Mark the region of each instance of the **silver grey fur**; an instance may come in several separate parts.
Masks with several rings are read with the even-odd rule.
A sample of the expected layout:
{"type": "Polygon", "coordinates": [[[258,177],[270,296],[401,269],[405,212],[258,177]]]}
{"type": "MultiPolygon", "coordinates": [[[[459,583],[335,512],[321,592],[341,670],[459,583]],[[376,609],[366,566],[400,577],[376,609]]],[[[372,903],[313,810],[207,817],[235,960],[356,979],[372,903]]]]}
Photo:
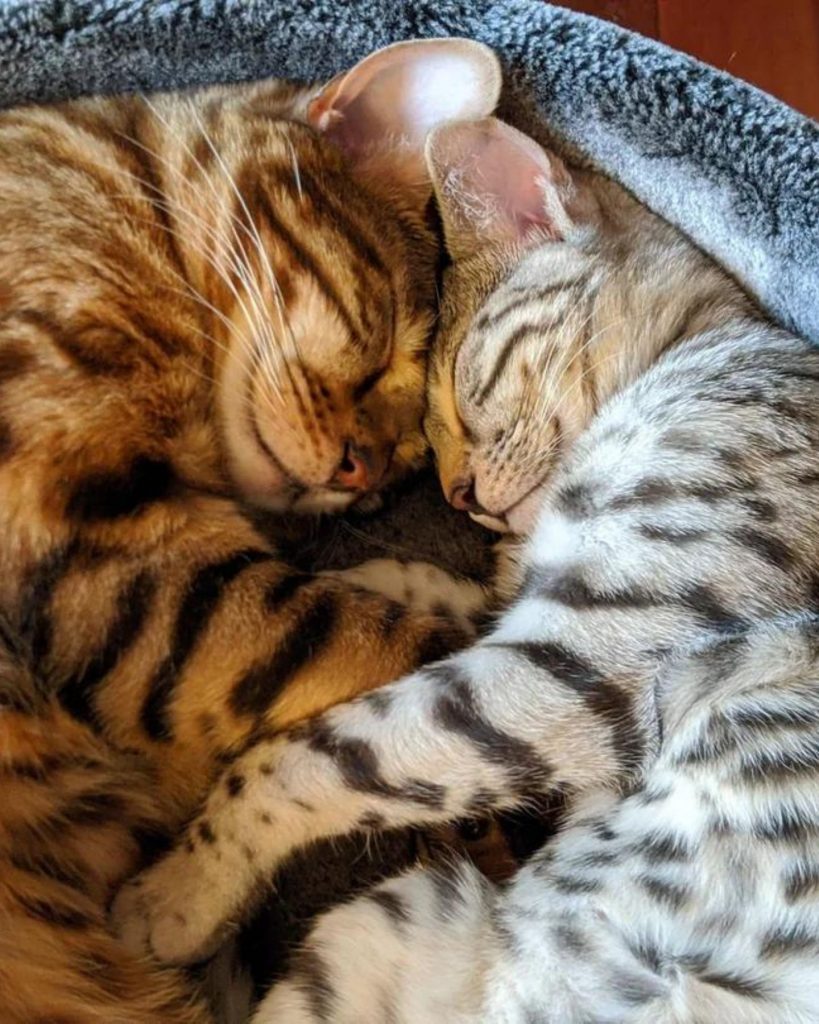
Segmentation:
{"type": "MultiPolygon", "coordinates": [[[[243,779],[238,797],[222,782],[186,838],[205,820],[217,841],[176,850],[122,891],[115,905],[115,921],[128,945],[176,963],[200,956],[243,910],[256,887],[299,846],[356,829],[431,823],[522,804],[557,787],[571,794],[574,812],[566,828],[505,887],[493,887],[468,866],[412,872],[321,918],[286,980],[275,987],[256,1013],[255,1024],[660,1024],[702,1024],[720,1021],[795,1024],[819,1021],[819,510],[819,350],[762,319],[727,278],[721,277],[718,302],[697,305],[690,334],[661,322],[650,302],[638,303],[628,332],[644,338],[656,330],[657,361],[630,368],[543,483],[541,512],[521,558],[526,571],[518,598],[490,632],[470,649],[325,715],[287,737],[260,742],[228,770],[243,779]]],[[[584,254],[598,272],[598,296],[633,283],[646,253],[665,245],[694,298],[702,277],[710,290],[721,272],[652,217],[633,210],[616,259],[590,241],[584,254]]],[[[560,271],[549,243],[529,251],[487,301],[503,304],[506,287],[519,296],[520,271],[560,271]]]]}

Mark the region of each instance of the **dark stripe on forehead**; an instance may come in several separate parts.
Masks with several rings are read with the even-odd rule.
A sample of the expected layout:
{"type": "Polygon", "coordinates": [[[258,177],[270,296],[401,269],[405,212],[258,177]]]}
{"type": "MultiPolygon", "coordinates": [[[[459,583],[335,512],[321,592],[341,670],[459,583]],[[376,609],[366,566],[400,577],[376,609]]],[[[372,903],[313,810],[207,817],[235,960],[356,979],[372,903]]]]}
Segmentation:
{"type": "Polygon", "coordinates": [[[497,385],[513,353],[519,344],[541,335],[548,328],[547,324],[533,324],[522,324],[517,328],[505,339],[492,368],[482,387],[478,391],[474,398],[476,406],[481,406],[497,385]]]}
{"type": "Polygon", "coordinates": [[[528,322],[517,327],[504,341],[495,363],[488,377],[474,400],[476,405],[481,406],[489,396],[496,386],[516,348],[521,344],[534,338],[539,338],[546,332],[558,326],[562,319],[547,319],[542,322],[528,322]]]}
{"type": "Polygon", "coordinates": [[[353,277],[368,285],[357,284],[353,287],[360,327],[353,342],[381,330],[391,336],[394,332],[393,322],[396,299],[393,279],[386,261],[379,251],[366,217],[353,217],[354,203],[343,204],[343,199],[348,197],[341,176],[336,174],[324,184],[298,163],[298,155],[293,148],[295,164],[266,168],[264,182],[273,192],[286,193],[298,216],[314,225],[320,225],[322,235],[329,228],[339,237],[351,267],[358,265],[353,277]],[[382,277],[387,288],[381,304],[384,323],[374,323],[369,315],[375,306],[376,293],[373,289],[372,273],[382,277]]]}
{"type": "Polygon", "coordinates": [[[249,548],[234,553],[222,560],[200,568],[192,578],[178,611],[168,655],[158,667],[150,684],[141,712],[142,725],[149,737],[155,741],[171,741],[173,737],[170,709],[180,677],[198,642],[207,629],[223,598],[225,590],[240,574],[252,565],[272,560],[274,556],[265,551],[249,548]]]}
{"type": "Polygon", "coordinates": [[[368,236],[368,225],[359,220],[355,224],[350,214],[350,207],[344,208],[332,188],[320,185],[310,171],[299,166],[298,181],[293,170],[288,171],[285,167],[277,167],[268,171],[268,180],[272,180],[274,187],[282,188],[298,201],[303,195],[309,200],[315,212],[344,237],[351,249],[356,250],[371,268],[386,278],[391,278],[390,270],[372,238],[368,236]],[[298,190],[301,185],[301,196],[298,190]]]}
{"type": "Polygon", "coordinates": [[[310,275],[329,303],[333,305],[340,319],[347,330],[352,344],[358,348],[363,348],[364,344],[348,308],[342,299],[336,287],[313,254],[297,239],[293,233],[276,214],[270,203],[269,197],[257,183],[253,183],[252,199],[257,213],[271,231],[287,249],[291,257],[310,275]]]}
{"type": "MultiPolygon", "coordinates": [[[[494,328],[513,313],[535,302],[547,302],[569,290],[584,287],[588,282],[588,277],[584,275],[577,278],[569,279],[540,287],[517,287],[511,290],[515,297],[500,308],[492,311],[484,310],[476,321],[475,326],[476,330],[481,331],[494,328]]],[[[567,311],[561,311],[560,320],[564,317],[567,311]]]]}

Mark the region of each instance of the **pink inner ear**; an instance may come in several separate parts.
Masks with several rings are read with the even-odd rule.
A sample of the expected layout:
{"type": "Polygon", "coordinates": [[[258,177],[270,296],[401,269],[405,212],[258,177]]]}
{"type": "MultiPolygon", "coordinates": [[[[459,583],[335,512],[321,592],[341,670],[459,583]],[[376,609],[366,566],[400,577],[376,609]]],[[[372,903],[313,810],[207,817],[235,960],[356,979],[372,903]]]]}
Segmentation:
{"type": "Polygon", "coordinates": [[[442,202],[455,222],[463,229],[470,229],[485,240],[523,239],[537,227],[540,237],[562,238],[568,224],[564,201],[571,188],[571,179],[560,161],[548,155],[534,141],[503,122],[491,118],[480,121],[443,126],[435,132],[430,148],[430,155],[438,179],[442,202]]]}
{"type": "Polygon", "coordinates": [[[500,76],[496,60],[488,49],[472,41],[439,39],[394,45],[371,55],[350,71],[329,83],[311,103],[308,114],[310,122],[354,158],[398,146],[416,170],[423,168],[422,155],[425,139],[431,128],[450,120],[486,115],[495,107],[500,87],[500,76]]]}
{"type": "Polygon", "coordinates": [[[498,209],[516,236],[523,237],[534,226],[552,233],[554,226],[547,215],[546,192],[550,184],[551,168],[549,158],[533,141],[517,133],[511,137],[501,129],[490,134],[479,164],[476,169],[478,176],[477,186],[481,187],[481,178],[497,199],[498,209]]]}

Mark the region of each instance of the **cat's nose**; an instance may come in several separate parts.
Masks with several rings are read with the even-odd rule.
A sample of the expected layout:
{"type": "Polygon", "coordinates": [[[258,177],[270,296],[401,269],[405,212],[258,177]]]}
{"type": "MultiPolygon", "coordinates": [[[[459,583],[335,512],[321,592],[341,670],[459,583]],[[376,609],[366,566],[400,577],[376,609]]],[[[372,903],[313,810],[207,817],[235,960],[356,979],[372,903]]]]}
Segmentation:
{"type": "Polygon", "coordinates": [[[345,490],[358,491],[367,491],[376,486],[384,476],[390,456],[387,451],[380,452],[368,446],[358,445],[348,440],[345,445],[342,459],[333,476],[332,483],[345,490]]]}
{"type": "Polygon", "coordinates": [[[476,495],[474,478],[458,478],[452,484],[448,499],[451,505],[456,509],[476,514],[483,514],[485,511],[477,500],[476,495]]]}

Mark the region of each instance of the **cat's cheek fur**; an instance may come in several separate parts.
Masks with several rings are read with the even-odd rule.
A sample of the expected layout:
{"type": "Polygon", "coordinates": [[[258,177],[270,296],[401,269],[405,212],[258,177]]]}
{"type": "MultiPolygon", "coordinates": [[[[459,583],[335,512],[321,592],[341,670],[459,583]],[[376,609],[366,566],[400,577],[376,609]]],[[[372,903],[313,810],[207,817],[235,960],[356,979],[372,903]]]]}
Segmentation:
{"type": "Polygon", "coordinates": [[[528,536],[535,529],[539,513],[543,505],[545,487],[537,487],[516,504],[506,515],[506,522],[509,532],[519,536],[528,536]]]}

